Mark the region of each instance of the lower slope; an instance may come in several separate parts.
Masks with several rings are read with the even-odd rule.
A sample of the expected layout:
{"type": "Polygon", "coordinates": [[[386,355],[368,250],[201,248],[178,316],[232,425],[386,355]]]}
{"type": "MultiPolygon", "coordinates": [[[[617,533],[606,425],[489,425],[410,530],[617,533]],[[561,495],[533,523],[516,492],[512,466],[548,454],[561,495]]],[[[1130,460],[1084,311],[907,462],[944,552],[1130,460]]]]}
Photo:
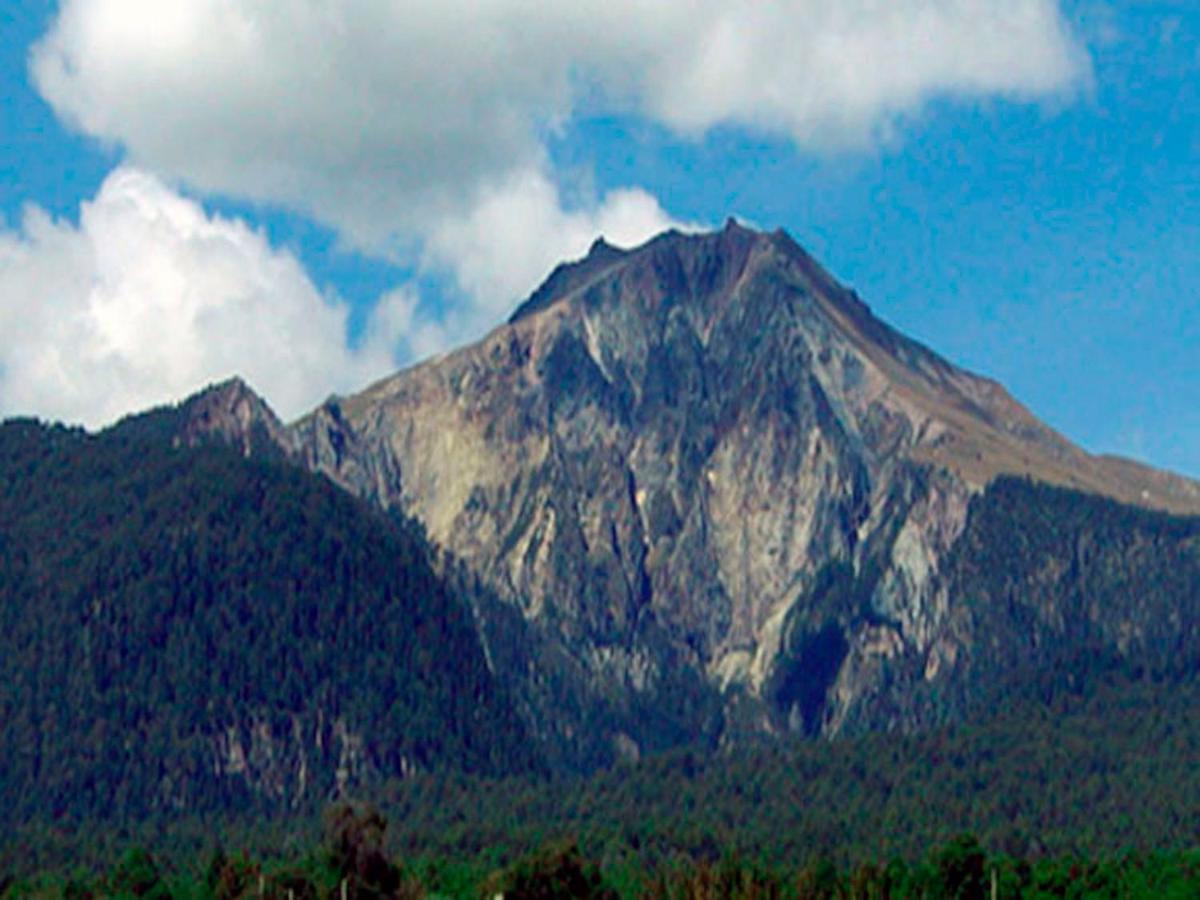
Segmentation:
{"type": "Polygon", "coordinates": [[[20,420],[0,425],[0,814],[7,823],[101,817],[116,822],[209,811],[310,810],[355,785],[432,769],[510,772],[531,766],[522,724],[489,669],[469,610],[434,573],[420,532],[345,494],[316,475],[219,446],[171,447],[169,413],[157,413],[97,435],[20,420]]]}
{"type": "Polygon", "coordinates": [[[1165,678],[1112,670],[1070,690],[1060,681],[1049,702],[1032,690],[962,724],[912,736],[874,734],[839,741],[777,743],[720,754],[681,750],[579,779],[551,783],[533,779],[422,778],[394,786],[381,800],[402,857],[478,859],[484,867],[528,853],[545,842],[574,837],[586,854],[615,869],[629,859],[652,869],[679,858],[704,860],[743,859],[786,868],[824,857],[845,865],[896,858],[916,860],[930,847],[970,831],[992,852],[1036,859],[1053,856],[1090,858],[1130,851],[1193,849],[1200,831],[1200,772],[1193,763],[1200,753],[1199,687],[1165,678]]]}

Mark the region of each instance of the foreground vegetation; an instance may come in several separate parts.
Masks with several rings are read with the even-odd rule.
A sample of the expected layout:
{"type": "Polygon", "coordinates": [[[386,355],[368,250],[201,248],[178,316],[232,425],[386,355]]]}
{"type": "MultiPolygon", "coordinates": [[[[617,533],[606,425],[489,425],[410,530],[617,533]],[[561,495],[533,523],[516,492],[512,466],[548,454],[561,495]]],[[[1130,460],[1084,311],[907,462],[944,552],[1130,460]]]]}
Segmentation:
{"type": "Polygon", "coordinates": [[[376,811],[343,805],[327,814],[327,838],[322,846],[295,859],[261,858],[215,851],[204,864],[189,863],[173,868],[161,867],[147,851],[132,848],[105,872],[43,875],[0,883],[2,897],[280,898],[416,898],[436,896],[538,898],[779,898],[1190,897],[1200,896],[1200,851],[1165,853],[1128,853],[1106,858],[1053,857],[1034,860],[987,852],[972,835],[961,835],[912,862],[897,858],[841,868],[823,856],[773,866],[727,854],[714,861],[680,856],[653,864],[637,856],[612,866],[584,856],[575,842],[549,843],[503,866],[491,868],[474,863],[426,857],[403,865],[388,856],[385,847],[386,820],[376,811]]]}

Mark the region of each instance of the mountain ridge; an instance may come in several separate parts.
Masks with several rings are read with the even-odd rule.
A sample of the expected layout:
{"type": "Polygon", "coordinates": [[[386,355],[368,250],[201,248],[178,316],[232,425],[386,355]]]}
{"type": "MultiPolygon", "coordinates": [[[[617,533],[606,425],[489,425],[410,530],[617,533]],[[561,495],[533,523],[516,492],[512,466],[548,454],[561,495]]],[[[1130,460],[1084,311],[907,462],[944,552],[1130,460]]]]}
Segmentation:
{"type": "Polygon", "coordinates": [[[962,722],[996,705],[1085,693],[1111,676],[1143,681],[1147,692],[1200,685],[1200,519],[1149,507],[1190,504],[1187,481],[1131,462],[1089,457],[1035,419],[996,383],[965,372],[886,325],[783,233],[761,234],[732,223],[714,235],[667,234],[632,252],[595,244],[591,260],[560,267],[509,322],[476,343],[401,372],[286,425],[239,377],[212,385],[180,404],[131,417],[97,435],[28,421],[0,424],[0,721],[0,805],[16,820],[45,814],[147,816],[253,807],[286,815],[365,785],[451,770],[580,773],[686,746],[709,753],[797,738],[832,740],[873,733],[916,733],[962,722]],[[1109,496],[1079,490],[1106,476],[1109,496]]]}
{"type": "Polygon", "coordinates": [[[640,256],[691,241],[733,240],[758,246],[768,242],[796,262],[817,289],[815,293],[827,313],[885,375],[902,402],[913,400],[914,394],[925,399],[923,411],[944,433],[914,449],[917,460],[954,469],[978,489],[1000,474],[1024,476],[1116,499],[1124,503],[1186,514],[1200,514],[1200,482],[1115,454],[1089,454],[1043,423],[994,379],[968,372],[884,323],[858,295],[844,287],[782,229],[769,233],[753,232],[730,218],[723,231],[697,235],[670,230],[633,249],[620,250],[598,239],[589,254],[576,262],[561,264],[517,309],[507,322],[474,344],[461,347],[381,379],[353,396],[336,400],[352,407],[362,398],[382,394],[390,382],[438,361],[458,356],[515,327],[530,327],[532,319],[563,303],[570,304],[598,278],[640,256]],[[958,396],[930,404],[929,382],[949,383],[958,396]],[[914,384],[913,375],[923,376],[927,384],[914,384]]]}
{"type": "Polygon", "coordinates": [[[228,443],[243,455],[268,454],[320,473],[345,490],[417,523],[433,545],[438,566],[465,586],[489,666],[514,698],[542,756],[577,770],[698,740],[714,746],[791,733],[829,737],[875,730],[917,730],[960,717],[1013,669],[1034,677],[1086,646],[1102,660],[1163,659],[1164,642],[1177,641],[1182,660],[1192,660],[1197,636],[1165,634],[1147,608],[1167,621],[1188,621],[1200,583],[1200,543],[1165,514],[1200,511],[1200,485],[1132,462],[1088,455],[1036,419],[995,381],[968,373],[884,323],[784,232],[754,232],[731,220],[720,233],[666,233],[630,251],[597,242],[583,260],[560,265],[506,323],[475,343],[396,373],[349,397],[335,397],[287,427],[238,380],[217,385],[181,406],[175,444],[228,443]],[[1010,582],[996,583],[985,564],[996,544],[1016,543],[1010,582]],[[1063,540],[1042,528],[1047,515],[1071,522],[1063,540]],[[1109,509],[1107,501],[1161,511],[1145,517],[1109,509]],[[1135,565],[1090,548],[1125,547],[1135,565]]]}
{"type": "MultiPolygon", "coordinates": [[[[674,729],[725,742],[788,730],[832,736],[851,730],[918,727],[954,713],[933,695],[960,696],[966,705],[982,687],[970,661],[981,653],[965,602],[976,581],[953,582],[954,550],[1004,478],[1023,478],[1175,514],[1200,510],[1200,486],[1182,478],[1087,454],[1035,418],[996,382],[966,372],[882,322],[784,232],[758,233],[731,221],[720,232],[688,235],[670,231],[626,252],[597,243],[585,259],[558,267],[506,323],[481,339],[330,402],[292,426],[309,464],[349,490],[421,521],[433,543],[473,573],[571,666],[583,704],[604,703],[612,754],[636,754],[658,740],[643,729],[646,708],[668,714],[674,729]],[[693,698],[677,716],[675,696],[693,698]]],[[[574,716],[547,707],[535,715],[557,723],[561,743],[588,729],[574,716]]],[[[1010,618],[995,626],[1017,641],[1018,621],[1010,618]]],[[[533,690],[528,676],[517,673],[517,694],[533,690]]],[[[1030,502],[1052,508],[1054,496],[1041,492],[1030,502]]]]}

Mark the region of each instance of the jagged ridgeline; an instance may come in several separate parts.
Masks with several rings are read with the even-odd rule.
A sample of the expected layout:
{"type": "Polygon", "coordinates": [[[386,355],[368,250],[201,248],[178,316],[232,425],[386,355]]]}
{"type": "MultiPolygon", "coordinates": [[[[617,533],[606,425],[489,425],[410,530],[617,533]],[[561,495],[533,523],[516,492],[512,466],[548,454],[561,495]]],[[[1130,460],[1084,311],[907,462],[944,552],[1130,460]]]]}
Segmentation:
{"type": "MultiPolygon", "coordinates": [[[[1200,591],[1198,524],[1200,484],[1124,460],[1089,454],[1040,421],[997,383],[956,366],[887,325],[784,232],[762,233],[731,223],[717,233],[667,233],[626,252],[598,242],[584,259],[559,266],[509,321],[478,342],[398,373],[354,395],[331,401],[280,434],[281,446],[346,489],[420,520],[433,544],[457,558],[528,626],[530,653],[507,655],[500,640],[492,659],[524,703],[537,745],[577,768],[646,755],[692,739],[724,746],[794,734],[832,739],[876,731],[916,731],[956,719],[1018,683],[1067,680],[1079,665],[1170,666],[1194,676],[1200,591]],[[552,654],[563,677],[544,677],[552,654]]],[[[494,636],[496,618],[482,609],[483,632],[494,636]]]]}
{"type": "Polygon", "coordinates": [[[222,445],[176,446],[181,410],[167,410],[130,420],[98,435],[23,420],[0,425],[0,805],[6,821],[98,815],[117,822],[206,809],[312,810],[342,787],[447,765],[487,773],[530,765],[522,726],[487,667],[469,610],[433,573],[420,531],[367,505],[306,471],[222,445]]]}

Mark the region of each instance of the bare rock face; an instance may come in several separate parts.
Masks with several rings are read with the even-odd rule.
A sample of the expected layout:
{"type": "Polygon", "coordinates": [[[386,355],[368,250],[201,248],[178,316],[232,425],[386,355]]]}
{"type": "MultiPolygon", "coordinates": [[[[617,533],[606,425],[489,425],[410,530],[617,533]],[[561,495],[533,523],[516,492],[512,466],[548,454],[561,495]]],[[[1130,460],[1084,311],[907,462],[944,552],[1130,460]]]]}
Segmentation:
{"type": "Polygon", "coordinates": [[[781,731],[832,736],[852,729],[916,727],[941,716],[927,686],[958,677],[980,636],[948,581],[947,562],[967,525],[971,503],[998,475],[1014,475],[1176,513],[1200,511],[1200,487],[1120,460],[1091,457],[1039,422],[995,383],[962,371],[879,321],[784,233],[762,234],[731,223],[719,233],[688,236],[669,232],[628,253],[599,242],[585,260],[558,268],[511,320],[478,343],[395,375],[352,397],[330,402],[296,425],[280,443],[340,485],[421,521],[432,541],[483,584],[495,601],[478,615],[499,667],[518,688],[544,740],[586,758],[625,756],[699,736],[716,742],[781,731]],[[523,631],[503,630],[495,623],[516,612],[523,631]]]}
{"type": "Polygon", "coordinates": [[[294,457],[296,452],[292,435],[266,403],[241,378],[235,377],[211,386],[190,398],[181,405],[175,417],[180,424],[173,437],[174,445],[190,447],[214,441],[233,447],[245,456],[260,455],[294,457]]]}

